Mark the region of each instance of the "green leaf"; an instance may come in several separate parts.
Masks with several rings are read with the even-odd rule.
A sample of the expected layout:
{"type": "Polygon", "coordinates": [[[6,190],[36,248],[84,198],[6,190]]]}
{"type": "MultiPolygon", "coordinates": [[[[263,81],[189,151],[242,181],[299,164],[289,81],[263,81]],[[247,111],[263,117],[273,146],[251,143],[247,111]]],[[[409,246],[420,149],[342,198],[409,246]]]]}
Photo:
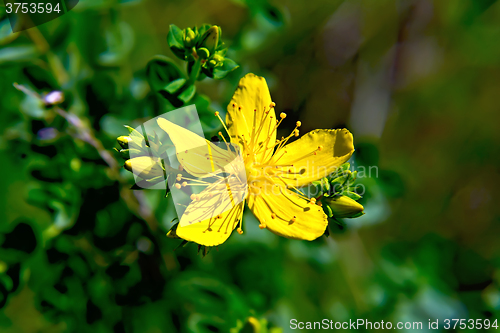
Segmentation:
{"type": "Polygon", "coordinates": [[[186,55],[184,45],[184,35],[182,30],[173,24],[171,24],[170,27],[169,32],[167,36],[167,42],[169,46],[174,54],[176,56],[180,59],[185,60],[186,55]]]}
{"type": "Polygon", "coordinates": [[[213,78],[216,79],[221,79],[225,77],[228,73],[239,67],[239,65],[231,59],[227,58],[225,58],[221,67],[218,67],[214,68],[213,73],[213,78]]]}
{"type": "Polygon", "coordinates": [[[169,92],[169,93],[173,94],[176,92],[185,84],[186,80],[187,79],[181,78],[178,79],[171,82],[165,87],[165,91],[169,92]]]}
{"type": "Polygon", "coordinates": [[[174,47],[179,49],[183,49],[183,33],[181,29],[172,23],[169,28],[169,32],[167,36],[167,42],[170,48],[174,47]]]}
{"type": "Polygon", "coordinates": [[[348,191],[346,191],[342,194],[352,199],[357,201],[357,200],[361,199],[361,196],[356,193],[348,191]]]}
{"type": "Polygon", "coordinates": [[[0,49],[0,65],[11,62],[19,62],[33,59],[38,56],[38,49],[33,45],[21,45],[15,46],[7,47],[0,49]]]}
{"type": "Polygon", "coordinates": [[[175,107],[180,107],[183,103],[176,95],[166,90],[170,83],[184,77],[174,62],[170,58],[163,56],[156,56],[148,62],[146,73],[151,89],[159,93],[171,103],[175,107]]]}
{"type": "Polygon", "coordinates": [[[195,85],[191,85],[189,86],[177,97],[185,103],[189,102],[192,99],[196,92],[196,88],[195,85]]]}
{"type": "Polygon", "coordinates": [[[105,33],[106,36],[107,50],[99,55],[98,60],[99,64],[106,66],[114,66],[123,63],[132,49],[134,42],[134,30],[125,22],[119,22],[118,24],[114,25],[108,30],[105,33]]]}

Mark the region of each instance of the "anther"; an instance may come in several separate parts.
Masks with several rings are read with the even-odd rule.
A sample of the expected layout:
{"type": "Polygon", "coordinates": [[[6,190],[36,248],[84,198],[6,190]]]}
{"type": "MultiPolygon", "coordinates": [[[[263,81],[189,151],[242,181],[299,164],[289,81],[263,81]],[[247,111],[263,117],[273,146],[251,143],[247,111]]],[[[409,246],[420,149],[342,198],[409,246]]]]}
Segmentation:
{"type": "Polygon", "coordinates": [[[180,182],[182,178],[181,177],[177,177],[176,180],[180,182]]]}
{"type": "Polygon", "coordinates": [[[178,190],[179,189],[181,188],[181,184],[177,183],[176,182],[175,186],[178,190]]]}
{"type": "Polygon", "coordinates": [[[178,175],[177,173],[177,178],[183,177],[181,176],[183,175],[179,173],[178,175]]]}
{"type": "Polygon", "coordinates": [[[277,105],[273,102],[271,102],[270,105],[271,108],[273,108],[277,105]]]}
{"type": "Polygon", "coordinates": [[[316,198],[311,198],[310,201],[310,203],[314,205],[315,203],[316,205],[316,198]]]}
{"type": "Polygon", "coordinates": [[[222,136],[222,132],[220,130],[218,133],[219,136],[222,136]]]}
{"type": "Polygon", "coordinates": [[[243,230],[240,228],[238,228],[237,231],[240,235],[243,234],[243,230]]]}
{"type": "Polygon", "coordinates": [[[266,224],[262,224],[262,222],[259,226],[260,229],[265,229],[266,228],[266,224]]]}
{"type": "Polygon", "coordinates": [[[190,199],[194,201],[196,199],[196,195],[194,194],[193,193],[190,197],[190,199]]]}
{"type": "Polygon", "coordinates": [[[297,127],[300,127],[301,125],[301,121],[297,121],[296,124],[297,127]]]}
{"type": "Polygon", "coordinates": [[[182,184],[182,187],[186,187],[187,186],[187,182],[184,181],[182,184]]]}
{"type": "Polygon", "coordinates": [[[239,105],[238,110],[241,111],[241,106],[240,107],[239,105]]]}
{"type": "Polygon", "coordinates": [[[219,112],[217,110],[215,113],[215,116],[219,116],[219,112]]]}
{"type": "Polygon", "coordinates": [[[297,217],[295,216],[293,216],[291,220],[293,223],[296,222],[297,217]]]}
{"type": "Polygon", "coordinates": [[[284,117],[285,119],[287,115],[285,114],[287,113],[282,112],[281,114],[280,112],[280,118],[284,119],[284,117]]]}
{"type": "Polygon", "coordinates": [[[321,151],[323,148],[323,146],[321,145],[319,146],[318,147],[318,151],[321,151]]]}
{"type": "Polygon", "coordinates": [[[299,136],[299,131],[300,130],[296,129],[294,131],[294,136],[297,137],[299,136]]]}
{"type": "Polygon", "coordinates": [[[275,219],[276,218],[276,214],[274,213],[272,213],[271,216],[272,219],[275,219]]]}

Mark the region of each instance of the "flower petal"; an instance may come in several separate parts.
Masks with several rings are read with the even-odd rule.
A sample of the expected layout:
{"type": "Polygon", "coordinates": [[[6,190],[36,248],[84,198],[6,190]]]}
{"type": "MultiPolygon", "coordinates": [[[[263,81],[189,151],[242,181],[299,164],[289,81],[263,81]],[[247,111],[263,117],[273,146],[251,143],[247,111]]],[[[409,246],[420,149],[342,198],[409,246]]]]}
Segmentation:
{"type": "Polygon", "coordinates": [[[244,195],[246,195],[246,186],[244,192],[240,192],[233,187],[226,186],[226,182],[221,182],[223,183],[211,185],[199,194],[199,199],[193,200],[181,217],[180,221],[175,233],[179,237],[206,246],[216,246],[226,241],[241,220],[244,204],[244,195]]]}
{"type": "Polygon", "coordinates": [[[277,235],[293,239],[313,240],[323,235],[328,224],[327,217],[320,206],[310,203],[309,201],[281,185],[264,182],[251,184],[251,189],[248,198],[248,206],[259,220],[261,224],[264,224],[270,230],[277,235]]]}
{"type": "Polygon", "coordinates": [[[274,107],[270,106],[272,101],[266,81],[263,77],[256,76],[255,74],[249,73],[241,79],[232,99],[227,108],[226,122],[232,141],[243,146],[243,155],[256,153],[257,158],[261,157],[266,147],[270,148],[274,146],[276,139],[276,132],[274,128],[276,124],[276,117],[274,107]],[[252,134],[255,138],[252,142],[252,134]]]}
{"type": "Polygon", "coordinates": [[[347,129],[329,130],[320,129],[312,131],[306,134],[299,139],[287,145],[275,153],[269,165],[277,165],[281,166],[289,173],[285,173],[280,177],[288,186],[297,188],[303,186],[327,176],[344,163],[348,161],[354,151],[353,140],[352,134],[347,129]]]}
{"type": "Polygon", "coordinates": [[[160,128],[166,132],[175,146],[177,158],[179,162],[187,172],[194,176],[202,178],[211,176],[215,173],[220,172],[225,166],[236,158],[238,154],[228,150],[222,149],[213,143],[188,130],[169,121],[163,118],[158,118],[157,122],[160,128]]]}

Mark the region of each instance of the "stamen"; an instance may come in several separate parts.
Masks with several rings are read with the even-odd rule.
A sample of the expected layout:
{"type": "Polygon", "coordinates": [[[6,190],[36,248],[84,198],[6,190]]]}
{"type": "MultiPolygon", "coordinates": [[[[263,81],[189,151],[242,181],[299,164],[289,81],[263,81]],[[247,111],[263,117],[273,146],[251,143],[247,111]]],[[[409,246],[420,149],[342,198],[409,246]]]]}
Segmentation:
{"type": "MultiPolygon", "coordinates": [[[[217,112],[216,110],[215,115],[219,120],[223,126],[229,138],[230,137],[231,137],[225,123],[221,118],[218,111],[217,112]]],[[[234,108],[234,103],[233,106],[234,108]]]]}
{"type": "Polygon", "coordinates": [[[296,124],[297,127],[300,127],[301,125],[301,121],[297,121],[296,124]]]}
{"type": "Polygon", "coordinates": [[[282,119],[286,118],[287,114],[286,116],[286,113],[282,112],[281,114],[280,112],[280,118],[282,119]]]}
{"type": "Polygon", "coordinates": [[[261,223],[260,225],[259,223],[259,228],[261,229],[265,229],[267,227],[266,224],[261,223]]]}
{"type": "Polygon", "coordinates": [[[238,228],[237,231],[240,235],[243,234],[243,230],[240,228],[238,228]]]}
{"type": "Polygon", "coordinates": [[[181,184],[177,183],[176,182],[175,186],[178,190],[179,189],[181,188],[181,184]]]}

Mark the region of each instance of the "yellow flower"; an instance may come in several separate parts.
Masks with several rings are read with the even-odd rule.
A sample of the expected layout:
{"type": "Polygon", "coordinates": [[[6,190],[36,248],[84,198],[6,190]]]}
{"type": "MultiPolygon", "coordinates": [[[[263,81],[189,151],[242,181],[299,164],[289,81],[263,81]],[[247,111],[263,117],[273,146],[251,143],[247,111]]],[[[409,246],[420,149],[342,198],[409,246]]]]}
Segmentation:
{"type": "Polygon", "coordinates": [[[158,125],[168,133],[176,148],[178,159],[184,170],[196,177],[205,178],[221,172],[234,175],[209,186],[199,194],[193,196],[177,228],[168,234],[207,246],[216,246],[227,240],[233,230],[238,227],[238,232],[242,234],[241,223],[244,201],[260,222],[260,229],[266,228],[278,235],[293,239],[313,240],[323,235],[328,223],[322,207],[296,190],[328,175],[348,160],[354,151],[352,134],[346,130],[313,130],[292,143],[287,144],[288,140],[298,135],[301,123],[297,122],[295,128],[289,136],[276,140],[277,127],[287,117],[283,112],[277,120],[267,84],[264,78],[252,74],[248,74],[241,79],[227,110],[226,122],[227,126],[223,123],[230,137],[231,143],[240,146],[245,170],[236,170],[230,162],[234,155],[230,150],[225,151],[193,133],[164,119],[158,119],[158,125]],[[198,146],[210,152],[211,158],[206,158],[206,154],[187,154],[187,142],[198,142],[198,146]],[[208,207],[221,210],[210,218],[204,219],[208,207]],[[237,181],[240,172],[245,172],[246,182],[244,189],[237,181]],[[217,164],[214,168],[213,160],[227,160],[225,168],[217,164]],[[222,192],[230,192],[223,200],[213,194],[222,192]],[[233,197],[242,195],[241,202],[233,197]]]}

